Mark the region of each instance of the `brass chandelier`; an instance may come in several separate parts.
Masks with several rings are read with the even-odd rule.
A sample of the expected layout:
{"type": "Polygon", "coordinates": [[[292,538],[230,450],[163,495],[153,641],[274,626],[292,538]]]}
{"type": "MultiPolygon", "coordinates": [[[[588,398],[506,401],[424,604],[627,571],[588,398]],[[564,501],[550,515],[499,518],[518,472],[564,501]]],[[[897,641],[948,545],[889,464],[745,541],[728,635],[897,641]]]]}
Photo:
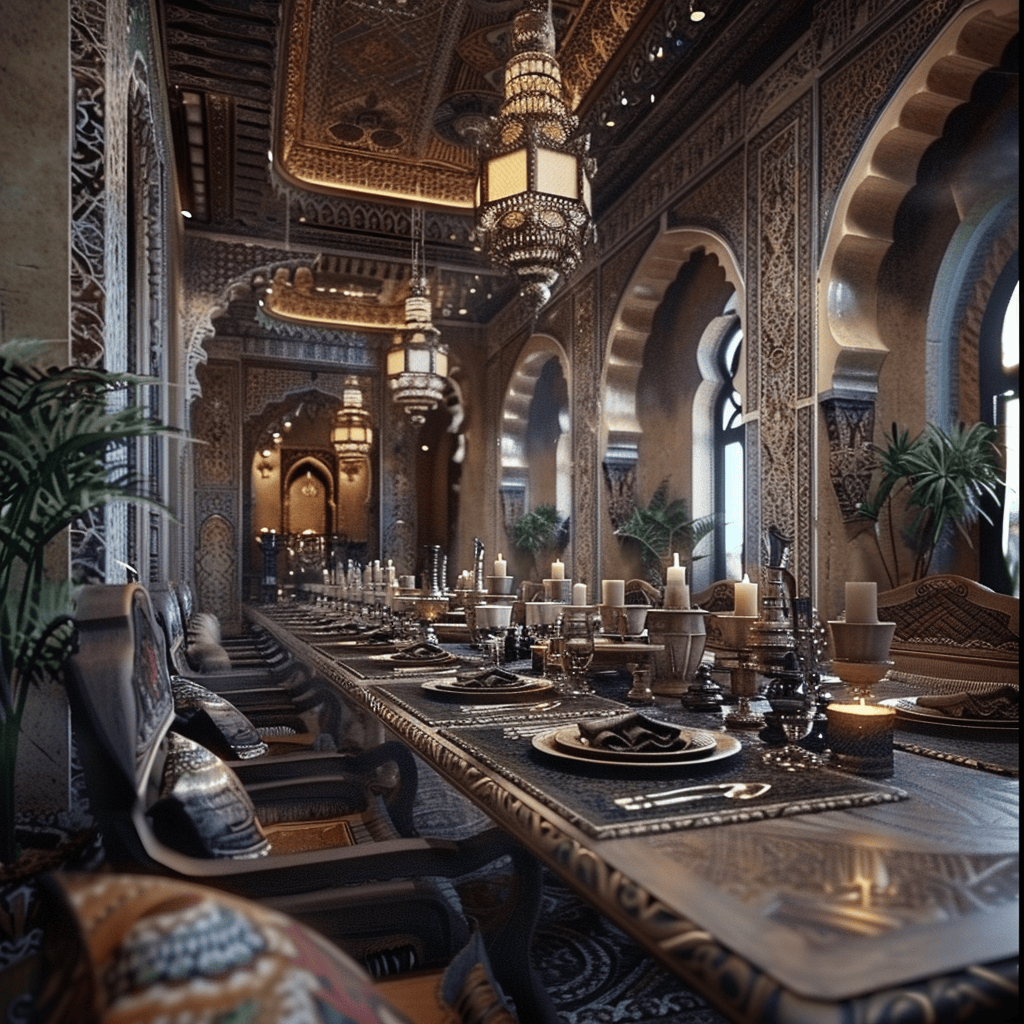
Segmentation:
{"type": "Polygon", "coordinates": [[[342,406],[337,410],[331,436],[332,443],[339,459],[339,463],[349,480],[353,480],[367,460],[373,441],[373,431],[370,413],[363,407],[363,396],[358,377],[351,375],[344,379],[342,406]]]}
{"type": "Polygon", "coordinates": [[[414,208],[412,212],[412,259],[409,294],[405,303],[405,327],[395,334],[386,357],[387,378],[394,402],[404,408],[413,423],[422,424],[426,414],[442,401],[448,372],[448,349],[440,340],[440,331],[431,322],[431,302],[427,288],[425,266],[423,209],[414,208]]]}
{"type": "Polygon", "coordinates": [[[564,99],[560,69],[555,56],[555,38],[549,0],[527,0],[513,21],[511,55],[505,69],[503,101],[497,115],[481,128],[479,136],[482,164],[477,205],[477,226],[490,260],[511,270],[519,280],[521,294],[535,315],[547,301],[558,276],[571,273],[581,262],[584,243],[593,231],[590,207],[590,176],[593,172],[588,136],[580,134],[578,118],[569,111],[564,99]]]}

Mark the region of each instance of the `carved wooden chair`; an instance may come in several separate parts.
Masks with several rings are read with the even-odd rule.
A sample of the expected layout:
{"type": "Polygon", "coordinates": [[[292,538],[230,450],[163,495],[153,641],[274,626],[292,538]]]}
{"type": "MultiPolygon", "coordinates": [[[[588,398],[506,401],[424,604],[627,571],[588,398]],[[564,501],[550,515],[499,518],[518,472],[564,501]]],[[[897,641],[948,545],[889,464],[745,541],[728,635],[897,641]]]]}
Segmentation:
{"type": "Polygon", "coordinates": [[[890,655],[896,665],[890,675],[908,682],[920,683],[934,690],[957,688],[966,683],[982,689],[1019,684],[1019,599],[997,593],[969,579],[949,574],[935,574],[878,595],[879,620],[897,622],[890,655]]]}
{"type": "Polygon", "coordinates": [[[709,587],[691,596],[692,606],[712,612],[730,612],[734,609],[735,595],[735,581],[727,579],[713,582],[709,587]]]}
{"type": "Polygon", "coordinates": [[[222,648],[233,668],[273,666],[287,660],[287,654],[273,638],[250,626],[250,631],[236,636],[225,636],[216,615],[197,609],[193,588],[186,581],[178,581],[171,584],[169,588],[176,596],[185,633],[189,643],[198,639],[211,640],[222,648]]]}
{"type": "Polygon", "coordinates": [[[172,588],[155,588],[150,593],[152,606],[163,635],[169,671],[179,692],[187,690],[178,680],[189,680],[193,685],[187,697],[192,702],[203,700],[195,687],[202,687],[229,701],[252,721],[265,741],[274,745],[275,750],[318,746],[322,749],[336,749],[342,716],[339,698],[327,687],[319,684],[305,667],[289,659],[283,676],[276,668],[271,671],[248,667],[223,667],[227,663],[215,663],[196,668],[187,658],[187,640],[177,595],[172,588]]]}
{"type": "Polygon", "coordinates": [[[626,582],[624,587],[625,603],[631,605],[646,605],[650,607],[658,607],[662,599],[662,595],[658,588],[644,580],[635,578],[626,582]]]}
{"type": "Polygon", "coordinates": [[[91,807],[101,827],[109,866],[115,870],[157,874],[222,889],[291,915],[317,929],[380,975],[404,966],[438,970],[469,940],[470,928],[446,879],[455,878],[509,856],[513,860],[512,889],[502,925],[486,939],[502,988],[513,997],[523,1021],[557,1020],[524,955],[537,914],[540,884],[538,864],[499,829],[490,829],[461,842],[421,838],[413,833],[410,794],[415,792],[414,758],[404,746],[393,741],[359,755],[325,755],[293,762],[263,759],[230,767],[206,748],[174,733],[175,711],[162,635],[145,588],[135,585],[83,587],[76,614],[80,647],[71,660],[68,687],[91,807]],[[395,762],[402,783],[384,796],[377,791],[379,766],[395,762]]]}

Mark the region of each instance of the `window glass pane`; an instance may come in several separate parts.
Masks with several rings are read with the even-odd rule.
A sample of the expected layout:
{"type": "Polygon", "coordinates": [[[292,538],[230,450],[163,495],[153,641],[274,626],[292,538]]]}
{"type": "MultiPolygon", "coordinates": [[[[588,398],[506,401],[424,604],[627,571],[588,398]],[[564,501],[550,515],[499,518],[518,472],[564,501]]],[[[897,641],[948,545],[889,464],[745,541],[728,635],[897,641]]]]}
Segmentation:
{"type": "Polygon", "coordinates": [[[726,578],[741,579],[743,574],[743,541],[744,527],[742,510],[744,509],[744,482],[743,445],[739,441],[726,445],[724,453],[725,543],[725,564],[726,578]]]}
{"type": "Polygon", "coordinates": [[[1006,370],[1019,366],[1019,281],[1014,289],[1004,317],[1002,336],[1002,365],[1006,370]]]}
{"type": "Polygon", "coordinates": [[[1007,400],[1004,407],[1006,430],[1006,483],[1002,522],[1002,548],[1015,595],[1019,596],[1019,500],[1020,478],[1019,453],[1019,396],[1007,400]]]}

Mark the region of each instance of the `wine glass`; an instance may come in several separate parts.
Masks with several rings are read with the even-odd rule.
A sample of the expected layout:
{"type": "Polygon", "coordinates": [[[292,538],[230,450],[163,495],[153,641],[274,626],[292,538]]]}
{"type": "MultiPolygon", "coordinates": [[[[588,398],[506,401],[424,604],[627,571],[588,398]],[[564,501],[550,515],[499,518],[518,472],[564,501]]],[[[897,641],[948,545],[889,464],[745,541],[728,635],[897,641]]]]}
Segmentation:
{"type": "Polygon", "coordinates": [[[826,765],[828,760],[827,754],[818,754],[797,745],[799,740],[806,738],[812,730],[815,719],[815,710],[812,706],[803,708],[781,711],[777,714],[777,720],[788,742],[783,748],[765,750],[762,756],[764,763],[788,771],[797,771],[826,765]]]}
{"type": "Polygon", "coordinates": [[[588,609],[581,607],[567,607],[560,617],[558,631],[561,639],[562,661],[567,678],[565,686],[565,695],[574,696],[590,695],[594,692],[587,680],[587,673],[594,656],[595,627],[592,613],[588,609]]]}

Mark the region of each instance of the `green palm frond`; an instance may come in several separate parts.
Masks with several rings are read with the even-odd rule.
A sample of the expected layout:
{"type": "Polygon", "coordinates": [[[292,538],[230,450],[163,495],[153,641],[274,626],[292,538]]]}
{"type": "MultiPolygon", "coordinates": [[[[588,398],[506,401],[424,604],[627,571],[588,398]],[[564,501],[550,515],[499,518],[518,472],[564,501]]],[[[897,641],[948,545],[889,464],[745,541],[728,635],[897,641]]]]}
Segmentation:
{"type": "MultiPolygon", "coordinates": [[[[81,367],[41,369],[31,363],[44,349],[40,344],[18,340],[0,344],[0,777],[0,817],[12,821],[13,767],[26,696],[32,681],[61,668],[73,641],[73,591],[71,582],[49,580],[44,573],[44,551],[53,538],[87,513],[113,500],[128,500],[167,510],[144,494],[143,482],[116,456],[131,439],[176,432],[151,419],[142,405],[132,401],[139,389],[160,383],[152,378],[81,367]]],[[[11,855],[11,834],[0,838],[7,844],[0,861],[11,855]]]]}
{"type": "MultiPolygon", "coordinates": [[[[926,575],[936,548],[953,528],[970,544],[969,528],[981,517],[988,518],[982,506],[986,497],[996,498],[998,489],[1003,483],[995,427],[979,422],[967,427],[960,425],[947,432],[932,424],[915,438],[893,424],[889,444],[874,447],[879,477],[875,493],[856,508],[859,514],[880,524],[883,510],[887,512],[894,569],[886,565],[891,585],[901,582],[894,522],[898,516],[904,519],[901,535],[914,556],[913,579],[926,575]],[[894,505],[899,496],[903,504],[894,505]]],[[[882,554],[881,544],[876,531],[876,541],[882,554]]]]}
{"type": "Polygon", "coordinates": [[[525,513],[512,525],[512,542],[518,548],[531,554],[547,550],[562,550],[567,542],[567,521],[553,505],[541,505],[532,511],[525,513]]]}
{"type": "Polygon", "coordinates": [[[682,498],[668,500],[668,479],[659,484],[646,508],[635,508],[628,519],[616,531],[616,536],[636,541],[641,549],[641,559],[645,562],[663,561],[674,552],[678,552],[685,562],[704,557],[693,553],[701,541],[714,531],[719,518],[713,514],[691,520],[687,502],[682,498]]]}

